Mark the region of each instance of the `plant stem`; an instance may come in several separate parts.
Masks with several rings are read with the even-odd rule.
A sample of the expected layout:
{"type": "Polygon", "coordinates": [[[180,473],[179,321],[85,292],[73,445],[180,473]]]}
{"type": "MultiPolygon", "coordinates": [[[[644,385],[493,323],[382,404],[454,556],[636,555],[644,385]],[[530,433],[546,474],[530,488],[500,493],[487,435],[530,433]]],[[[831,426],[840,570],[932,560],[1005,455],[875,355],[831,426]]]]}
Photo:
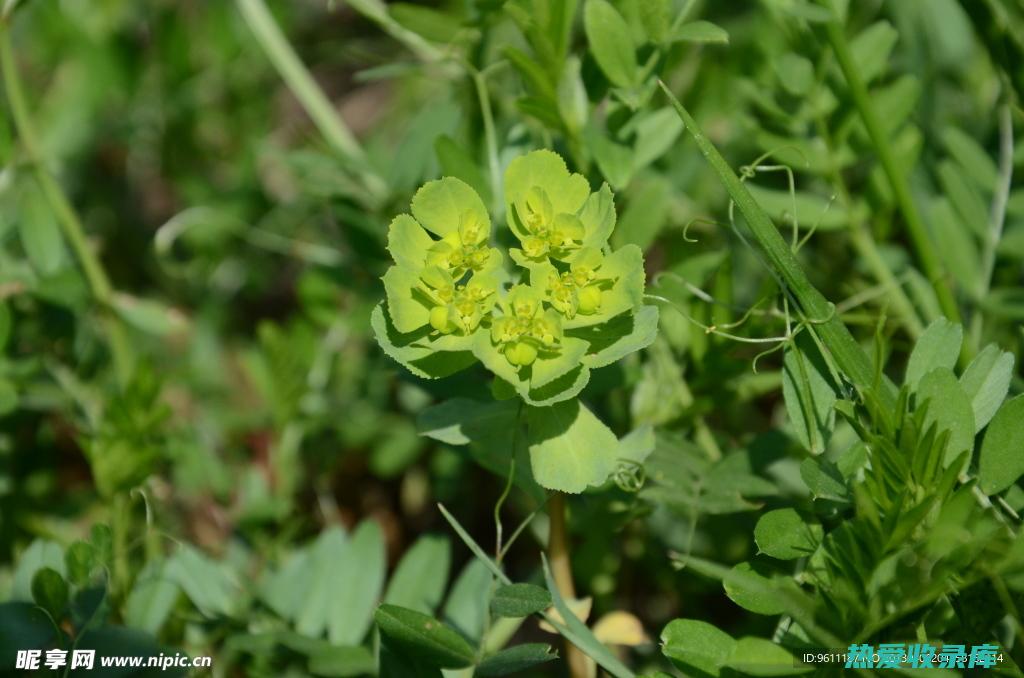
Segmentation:
{"type": "Polygon", "coordinates": [[[899,209],[903,216],[916,254],[924,273],[932,284],[941,308],[946,317],[953,322],[960,322],[960,313],[951,290],[944,280],[944,273],[923,220],[911,194],[909,186],[902,170],[897,164],[888,135],[883,128],[867,87],[856,67],[842,27],[836,19],[826,24],[827,36],[848,86],[849,91],[875,149],[884,172],[888,179],[899,209]]]}
{"type": "MultiPolygon", "coordinates": [[[[999,116],[1000,142],[999,181],[996,187],[990,213],[989,228],[983,243],[981,275],[977,295],[979,302],[984,299],[990,289],[995,266],[997,246],[1002,237],[1013,173],[1013,134],[1010,104],[1005,103],[1000,107],[999,116]]],[[[976,310],[971,320],[970,341],[975,351],[979,350],[982,337],[983,317],[980,310],[976,310]]]]}
{"type": "Polygon", "coordinates": [[[113,558],[111,574],[113,596],[123,598],[127,593],[129,572],[128,545],[128,524],[130,517],[130,498],[127,493],[119,492],[112,499],[110,507],[110,520],[112,536],[112,554],[113,558]]]}
{"type": "Polygon", "coordinates": [[[275,21],[263,0],[236,0],[237,6],[261,47],[289,88],[333,149],[347,160],[359,166],[365,184],[376,198],[386,194],[387,188],[382,179],[367,169],[365,153],[353,134],[301,61],[275,21]]]}
{"type": "Polygon", "coordinates": [[[26,101],[11,42],[9,18],[5,17],[0,23],[0,65],[9,107],[28,162],[32,166],[37,183],[54,213],[64,236],[73,251],[85,277],[92,295],[103,309],[103,322],[119,382],[124,385],[130,377],[133,361],[131,348],[123,325],[113,312],[113,289],[102,265],[90,247],[82,223],[62,190],[45,166],[37,135],[26,101]]]}
{"type": "Polygon", "coordinates": [[[496,134],[492,110],[485,77],[479,70],[473,69],[471,72],[478,99],[483,121],[492,196],[492,211],[497,216],[503,211],[502,186],[496,134]]]}
{"type": "Polygon", "coordinates": [[[818,333],[841,371],[863,397],[876,399],[882,412],[893,412],[896,400],[895,387],[883,377],[880,383],[876,383],[876,370],[869,358],[837,315],[835,307],[810,282],[787,242],[782,237],[763,209],[759,206],[722,156],[699,128],[690,114],[675,97],[663,82],[658,81],[702,153],[713,168],[742,214],[772,269],[798,304],[804,316],[818,333]]]}
{"type": "MultiPolygon", "coordinates": [[[[566,526],[566,505],[563,493],[554,491],[549,499],[549,516],[550,520],[548,548],[548,558],[553,578],[562,597],[568,600],[576,598],[572,576],[570,554],[566,526]]],[[[567,640],[565,644],[566,657],[572,678],[587,678],[587,666],[586,657],[577,647],[567,640]]]]}

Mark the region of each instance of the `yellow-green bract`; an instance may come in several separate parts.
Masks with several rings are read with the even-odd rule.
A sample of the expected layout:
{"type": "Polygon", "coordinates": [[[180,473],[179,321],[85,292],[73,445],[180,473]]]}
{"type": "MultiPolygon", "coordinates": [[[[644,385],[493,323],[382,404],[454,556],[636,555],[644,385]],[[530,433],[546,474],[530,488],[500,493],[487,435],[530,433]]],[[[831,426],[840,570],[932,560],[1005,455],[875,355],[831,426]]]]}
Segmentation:
{"type": "Polygon", "coordinates": [[[457,178],[447,177],[426,183],[413,197],[410,213],[397,216],[390,224],[387,245],[395,264],[382,276],[387,300],[375,309],[372,320],[377,340],[389,355],[417,375],[431,379],[446,376],[479,362],[511,386],[529,405],[542,406],[572,398],[587,384],[591,368],[603,367],[651,343],[657,330],[657,309],[642,304],[645,278],[642,251],[630,244],[612,252],[608,242],[616,221],[614,197],[606,184],[594,193],[584,176],[570,172],[559,154],[540,149],[512,160],[505,174],[506,224],[519,243],[504,255],[494,244],[495,236],[487,209],[472,188],[457,178]]]}

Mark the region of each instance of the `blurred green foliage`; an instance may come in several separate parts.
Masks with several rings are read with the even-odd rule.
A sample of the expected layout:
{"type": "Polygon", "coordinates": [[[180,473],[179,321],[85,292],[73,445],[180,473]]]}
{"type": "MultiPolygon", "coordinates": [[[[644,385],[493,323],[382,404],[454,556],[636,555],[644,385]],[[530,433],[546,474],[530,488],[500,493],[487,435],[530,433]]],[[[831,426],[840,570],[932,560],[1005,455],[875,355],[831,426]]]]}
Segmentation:
{"type": "MultiPolygon", "coordinates": [[[[535,613],[613,675],[778,675],[803,671],[792,662],[804,649],[887,642],[994,643],[1003,648],[1000,674],[1020,675],[1024,594],[1021,369],[1024,274],[1024,12],[1015,0],[564,0],[454,0],[427,3],[116,0],[90,2],[3,2],[0,36],[4,89],[0,133],[0,600],[0,673],[11,669],[18,649],[78,646],[109,654],[211,654],[216,676],[569,675],[566,646],[526,616],[535,613]],[[386,357],[374,341],[370,313],[384,296],[388,225],[423,183],[448,175],[473,187],[496,224],[506,220],[502,176],[512,159],[540,147],[556,150],[592,187],[614,187],[618,214],[611,246],[643,249],[649,302],[661,307],[658,335],[647,349],[595,370],[579,398],[619,439],[610,479],[567,501],[571,571],[578,597],[563,596],[541,556],[552,530],[551,500],[534,478],[516,404],[479,364],[444,380],[420,380],[386,357]],[[785,239],[786,253],[832,306],[819,318],[762,245],[761,210],[785,239]],[[747,205],[692,141],[693,132],[719,149],[753,200],[747,205]],[[702,125],[688,130],[658,85],[660,78],[702,125]],[[842,351],[857,351],[873,380],[846,370],[842,351]],[[838,351],[826,327],[848,327],[856,341],[838,351]]],[[[497,246],[515,246],[508,229],[495,229],[497,246]]]]}

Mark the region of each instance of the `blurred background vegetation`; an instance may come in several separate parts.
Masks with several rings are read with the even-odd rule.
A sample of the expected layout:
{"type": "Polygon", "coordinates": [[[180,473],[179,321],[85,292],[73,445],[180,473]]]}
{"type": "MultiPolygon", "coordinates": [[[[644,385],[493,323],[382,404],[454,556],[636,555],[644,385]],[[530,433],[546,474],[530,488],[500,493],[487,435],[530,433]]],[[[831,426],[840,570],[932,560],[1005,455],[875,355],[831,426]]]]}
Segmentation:
{"type": "MultiPolygon", "coordinates": [[[[422,182],[445,174],[459,176],[499,207],[500,170],[513,157],[532,148],[555,147],[597,187],[605,180],[615,189],[620,210],[615,242],[644,247],[650,291],[666,298],[658,341],[640,355],[596,373],[583,395],[619,435],[649,425],[658,445],[641,469],[570,501],[573,568],[579,595],[592,597],[591,622],[619,610],[632,615],[603,638],[627,646],[636,670],[666,670],[655,640],[666,623],[679,615],[708,622],[732,634],[780,639],[779,611],[724,591],[719,580],[677,567],[670,552],[725,565],[761,561],[752,533],[763,510],[795,506],[833,526],[854,510],[850,495],[824,496],[809,480],[849,462],[858,434],[841,418],[823,445],[796,431],[784,412],[782,350],[753,359],[781,342],[739,343],[707,327],[758,340],[787,335],[772,276],[729,222],[729,200],[653,82],[661,76],[702,123],[788,238],[792,228],[807,272],[870,352],[897,378],[923,328],[945,311],[942,288],[965,324],[965,363],[991,341],[1019,358],[1024,334],[1024,144],[1019,144],[1024,12],[1014,0],[868,0],[842,4],[852,53],[927,229],[935,270],[927,269],[823,31],[820,5],[800,0],[618,2],[642,77],[619,83],[582,24],[582,2],[471,0],[434,3],[330,2],[262,1],[7,1],[4,112],[0,126],[0,594],[0,661],[54,630],[30,612],[35,572],[49,566],[68,582],[49,610],[66,633],[90,627],[93,646],[174,648],[214,656],[214,675],[360,675],[373,672],[371,614],[379,597],[435,612],[474,641],[491,633],[485,602],[491,578],[454,535],[434,505],[442,502],[481,544],[491,545],[508,465],[486,443],[463,448],[419,436],[417,414],[452,396],[487,397],[482,370],[431,383],[412,377],[380,353],[369,329],[370,311],[381,300],[387,226],[422,182]],[[78,221],[112,289],[98,292],[68,234],[68,220],[78,221]],[[21,81],[35,144],[13,117],[11,74],[21,81]],[[308,69],[310,82],[267,27],[269,15],[308,69]],[[40,173],[53,177],[77,216],[64,214],[40,173]]],[[[1001,638],[1020,660],[1020,625],[1004,618],[1024,600],[1019,576],[946,601],[978,612],[934,625],[953,640],[1001,638]]],[[[514,579],[536,579],[548,523],[541,511],[505,559],[514,579]]],[[[527,478],[501,508],[507,533],[542,504],[527,478]]],[[[844,596],[911,595],[921,574],[895,568],[882,583],[876,584],[844,596]]],[[[1000,518],[1016,526],[1024,492],[1011,482],[1000,518]]],[[[494,634],[550,643],[556,639],[529,623],[494,634]]],[[[1011,396],[1024,390],[1019,366],[1009,379],[1011,396]]],[[[530,672],[566,675],[560,662],[530,672]]]]}

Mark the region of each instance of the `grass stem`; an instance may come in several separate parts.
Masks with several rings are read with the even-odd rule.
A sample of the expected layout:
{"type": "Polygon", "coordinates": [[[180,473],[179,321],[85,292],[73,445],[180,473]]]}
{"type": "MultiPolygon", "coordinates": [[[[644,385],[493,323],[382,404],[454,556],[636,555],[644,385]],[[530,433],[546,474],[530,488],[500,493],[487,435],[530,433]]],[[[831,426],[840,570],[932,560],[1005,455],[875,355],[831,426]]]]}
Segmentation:
{"type": "Polygon", "coordinates": [[[382,179],[368,170],[364,150],[297,55],[277,24],[263,0],[235,0],[239,10],[261,47],[280,75],[331,147],[345,159],[359,168],[366,187],[377,197],[385,195],[387,188],[382,179]]]}
{"type": "Polygon", "coordinates": [[[28,162],[33,169],[35,178],[80,266],[92,295],[102,308],[102,320],[119,383],[123,386],[129,380],[133,363],[132,352],[124,326],[113,310],[113,288],[99,259],[90,247],[82,223],[70,202],[47,168],[42,153],[38,135],[29,111],[11,43],[9,17],[5,17],[0,23],[0,68],[10,111],[28,162]]]}

